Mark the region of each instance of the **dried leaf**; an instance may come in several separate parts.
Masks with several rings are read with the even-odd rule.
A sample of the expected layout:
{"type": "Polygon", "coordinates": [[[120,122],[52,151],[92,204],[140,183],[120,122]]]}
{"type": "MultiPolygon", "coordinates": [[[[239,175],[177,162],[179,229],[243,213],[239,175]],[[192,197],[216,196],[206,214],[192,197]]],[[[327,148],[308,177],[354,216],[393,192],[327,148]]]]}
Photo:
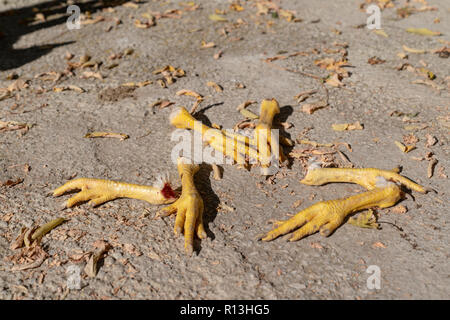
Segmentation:
{"type": "Polygon", "coordinates": [[[373,31],[375,34],[388,38],[386,37],[389,37],[387,33],[382,29],[377,29],[373,31]]]}
{"type": "Polygon", "coordinates": [[[358,121],[352,124],[347,123],[343,124],[332,124],[332,129],[336,131],[344,131],[359,130],[363,130],[363,125],[358,121]]]}
{"type": "Polygon", "coordinates": [[[326,80],[326,83],[334,87],[339,87],[344,86],[344,83],[341,82],[342,77],[338,77],[340,76],[336,73],[333,74],[333,75],[326,80]]]}
{"type": "Polygon", "coordinates": [[[258,119],[259,117],[259,116],[248,110],[244,108],[243,108],[239,110],[241,114],[247,118],[252,119],[258,119]]]}
{"type": "Polygon", "coordinates": [[[405,30],[407,31],[407,32],[420,35],[427,36],[438,36],[442,34],[439,32],[432,31],[426,28],[409,28],[405,30]]]}
{"type": "Polygon", "coordinates": [[[98,262],[106,252],[110,249],[110,245],[105,241],[98,241],[94,243],[94,247],[98,248],[91,256],[88,261],[84,269],[85,273],[90,277],[95,277],[98,271],[98,262]]]}
{"type": "Polygon", "coordinates": [[[417,49],[411,48],[404,45],[402,46],[403,50],[404,50],[411,53],[422,54],[427,52],[427,50],[417,49]]]}
{"type": "Polygon", "coordinates": [[[21,90],[29,87],[29,81],[27,80],[19,79],[15,81],[7,87],[7,90],[11,92],[15,91],[19,91],[21,90]]]}
{"type": "Polygon", "coordinates": [[[223,90],[223,88],[221,86],[214,82],[210,81],[208,83],[207,81],[207,85],[208,87],[212,87],[218,92],[222,92],[223,90]]]}
{"type": "Polygon", "coordinates": [[[224,17],[220,15],[216,14],[210,14],[208,18],[213,21],[222,22],[226,22],[229,20],[224,17]]]}
{"type": "Polygon", "coordinates": [[[372,65],[385,63],[386,61],[379,58],[375,56],[374,56],[370,58],[369,57],[368,62],[371,66],[372,65]]]}
{"type": "Polygon", "coordinates": [[[258,101],[251,100],[247,100],[249,101],[246,101],[240,104],[236,109],[238,111],[239,111],[246,108],[248,106],[257,102],[258,101]]]}
{"type": "Polygon", "coordinates": [[[410,151],[415,149],[415,145],[406,145],[406,146],[402,143],[398,141],[394,141],[394,142],[399,149],[403,152],[406,153],[410,152],[410,151]]]}
{"type": "Polygon", "coordinates": [[[427,141],[425,147],[429,148],[430,147],[437,143],[437,141],[436,137],[433,136],[429,134],[426,134],[427,141]]]}
{"type": "Polygon", "coordinates": [[[372,247],[377,248],[386,248],[386,244],[385,246],[384,244],[380,242],[376,242],[374,243],[373,243],[372,247]]]}
{"type": "Polygon", "coordinates": [[[21,230],[20,234],[17,237],[11,244],[10,247],[11,250],[16,250],[14,249],[22,248],[24,244],[24,240],[25,234],[28,230],[28,228],[24,227],[21,230]]]}
{"type": "Polygon", "coordinates": [[[66,87],[70,90],[71,90],[75,91],[79,93],[83,93],[86,91],[82,88],[74,85],[69,85],[66,87]]]}
{"type": "Polygon", "coordinates": [[[31,240],[35,240],[41,238],[46,234],[59,225],[63,223],[63,222],[67,220],[63,218],[57,218],[38,228],[31,236],[31,240]]]}
{"type": "Polygon", "coordinates": [[[202,100],[203,98],[204,97],[196,92],[189,90],[183,89],[176,92],[176,95],[180,96],[181,95],[185,95],[194,97],[198,100],[202,100]]]}
{"type": "Polygon", "coordinates": [[[407,212],[408,210],[406,209],[408,208],[403,205],[398,205],[394,207],[389,210],[393,213],[399,214],[403,214],[407,212]]]}
{"type": "Polygon", "coordinates": [[[218,51],[218,52],[214,54],[213,58],[216,60],[217,60],[222,56],[223,52],[223,50],[222,50],[218,51]]]}
{"type": "Polygon", "coordinates": [[[298,93],[300,94],[295,95],[294,98],[295,99],[297,100],[297,103],[300,103],[304,101],[308,98],[317,93],[317,90],[307,90],[309,91],[305,91],[298,93]]]}
{"type": "Polygon", "coordinates": [[[144,21],[139,20],[141,19],[136,19],[134,22],[134,26],[138,28],[145,29],[149,28],[156,25],[156,23],[154,17],[149,18],[151,19],[147,19],[144,21]]]}
{"type": "Polygon", "coordinates": [[[123,83],[122,86],[131,87],[143,87],[153,83],[153,81],[147,80],[148,81],[137,82],[133,82],[123,83]]]}
{"type": "Polygon", "coordinates": [[[126,134],[120,133],[102,132],[91,132],[93,133],[88,133],[83,137],[88,138],[116,138],[121,140],[121,141],[129,138],[130,137],[126,134]]]}
{"type": "Polygon", "coordinates": [[[27,130],[31,128],[34,125],[25,123],[21,123],[14,121],[1,121],[0,119],[0,132],[13,131],[22,129],[27,130]]]}
{"type": "Polygon", "coordinates": [[[159,106],[159,109],[162,109],[167,107],[175,103],[168,100],[159,100],[157,101],[151,105],[149,106],[152,108],[154,107],[159,106]]]}
{"type": "Polygon", "coordinates": [[[202,49],[213,48],[216,46],[214,42],[207,42],[203,40],[201,43],[201,47],[202,49]]]}
{"type": "Polygon", "coordinates": [[[90,78],[95,78],[101,80],[103,79],[103,76],[98,72],[86,71],[82,73],[81,78],[85,79],[90,78]]]}
{"type": "Polygon", "coordinates": [[[432,158],[429,162],[427,170],[427,174],[428,178],[431,178],[432,177],[434,172],[434,168],[438,161],[434,158],[432,158]]]}

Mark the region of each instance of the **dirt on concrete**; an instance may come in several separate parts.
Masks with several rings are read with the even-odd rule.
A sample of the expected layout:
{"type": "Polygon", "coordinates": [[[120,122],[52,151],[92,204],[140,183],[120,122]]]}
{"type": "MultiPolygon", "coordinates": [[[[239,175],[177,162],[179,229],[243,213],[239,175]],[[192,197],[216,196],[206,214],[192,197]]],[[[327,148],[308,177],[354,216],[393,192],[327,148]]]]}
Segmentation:
{"type": "MultiPolygon", "coordinates": [[[[83,14],[81,29],[68,30],[66,6],[59,1],[0,1],[0,89],[0,157],[0,299],[448,299],[450,291],[448,182],[450,113],[450,66],[447,51],[450,45],[450,4],[447,0],[371,2],[386,6],[381,12],[381,31],[366,28],[368,0],[312,1],[196,1],[192,4],[175,1],[77,1],[83,14]],[[184,238],[173,235],[174,217],[151,219],[161,207],[130,199],[118,199],[94,208],[84,204],[68,209],[60,209],[71,195],[54,198],[50,192],[74,177],[102,178],[149,185],[165,170],[176,176],[176,165],[171,161],[173,127],[169,124],[169,115],[175,106],[192,107],[196,98],[175,94],[182,89],[192,90],[203,96],[196,118],[231,129],[244,118],[235,108],[249,99],[257,102],[246,108],[257,113],[259,103],[266,98],[276,98],[282,111],[276,122],[285,122],[285,131],[294,141],[307,140],[324,144],[342,142],[339,149],[348,160],[333,154],[342,165],[391,169],[401,166],[403,175],[435,191],[424,194],[413,192],[400,203],[404,208],[377,210],[382,230],[364,229],[345,224],[329,237],[314,234],[297,242],[286,242],[282,238],[269,242],[256,241],[257,236],[271,229],[270,220],[283,220],[319,201],[351,196],[364,190],[353,184],[332,184],[316,187],[299,184],[314,146],[297,143],[291,151],[301,150],[310,156],[292,157],[290,165],[268,180],[256,168],[249,172],[231,165],[224,165],[223,180],[214,180],[210,166],[203,164],[194,181],[205,202],[204,223],[209,238],[195,241],[196,252],[191,258],[184,254],[184,238]],[[43,237],[41,246],[48,256],[39,267],[15,272],[10,245],[23,228],[43,224],[58,217],[70,219],[43,237]],[[86,253],[93,251],[101,239],[111,246],[100,263],[96,277],[88,277],[84,272],[86,253]],[[86,133],[94,131],[126,133],[130,139],[86,139],[86,133]],[[333,131],[332,124],[362,124],[363,130],[333,131]],[[374,267],[382,278],[378,290],[367,285],[374,267]],[[405,31],[410,28],[426,28],[441,35],[424,35],[405,31]],[[304,103],[327,102],[309,115],[304,103]],[[318,92],[300,103],[296,95],[313,89],[318,92]],[[158,99],[175,103],[165,108],[151,108],[158,99]],[[172,71],[155,72],[168,65],[184,70],[185,75],[172,71]],[[80,289],[69,288],[74,275],[81,277],[80,289]],[[107,91],[133,82],[137,85],[111,93],[107,91]],[[395,141],[416,148],[403,153],[395,141]],[[211,80],[223,88],[223,92],[207,85],[211,80]],[[79,58],[90,55],[89,64],[79,58]]],[[[19,263],[32,261],[24,257],[19,263]]]]}

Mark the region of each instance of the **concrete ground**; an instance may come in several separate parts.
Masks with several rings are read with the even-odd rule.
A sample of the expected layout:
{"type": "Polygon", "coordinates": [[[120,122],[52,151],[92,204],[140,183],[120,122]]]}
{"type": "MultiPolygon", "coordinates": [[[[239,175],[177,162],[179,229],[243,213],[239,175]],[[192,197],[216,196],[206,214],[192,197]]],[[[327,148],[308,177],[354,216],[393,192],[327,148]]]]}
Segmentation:
{"type": "MultiPolygon", "coordinates": [[[[80,30],[67,30],[65,7],[58,1],[0,1],[0,88],[7,88],[18,79],[29,80],[28,87],[7,93],[0,103],[0,120],[34,124],[28,129],[0,131],[0,299],[448,299],[450,291],[448,182],[449,154],[450,59],[432,51],[450,45],[450,4],[447,0],[411,1],[409,5],[421,10],[402,18],[396,10],[405,7],[405,1],[398,1],[381,11],[381,33],[367,29],[364,0],[308,1],[272,1],[278,8],[265,1],[240,1],[243,11],[229,9],[231,1],[195,1],[200,7],[177,1],[141,1],[136,6],[117,1],[90,1],[81,6],[82,12],[91,11],[91,23],[101,15],[105,20],[82,25],[80,30]],[[291,244],[281,238],[268,243],[256,241],[256,236],[270,229],[269,219],[284,219],[318,201],[346,197],[364,190],[357,185],[333,184],[317,187],[302,185],[303,162],[296,158],[270,181],[253,170],[249,172],[224,164],[223,180],[214,180],[209,166],[203,165],[195,181],[206,205],[204,216],[208,239],[196,242],[196,254],[186,258],[183,238],[173,236],[174,217],[151,219],[161,207],[130,199],[115,200],[93,209],[85,204],[70,209],[60,210],[68,195],[55,199],[48,193],[75,176],[119,180],[148,185],[163,171],[177,172],[170,155],[175,142],[169,140],[174,129],[167,120],[174,106],[192,106],[194,98],[174,94],[183,88],[203,94],[199,119],[231,128],[244,117],[235,108],[246,100],[256,100],[248,109],[256,113],[263,98],[276,98],[282,108],[281,120],[294,125],[286,130],[292,139],[307,139],[321,143],[348,142],[353,151],[340,147],[354,166],[390,169],[400,165],[405,176],[438,192],[423,195],[413,192],[401,204],[403,208],[378,210],[382,230],[361,229],[345,223],[328,239],[316,234],[291,244]],[[9,248],[23,226],[41,225],[59,216],[71,219],[44,236],[42,246],[49,256],[38,268],[11,272],[15,265],[7,258],[17,253],[9,248]],[[287,68],[325,78],[331,71],[319,68],[314,62],[324,58],[342,58],[342,43],[347,43],[349,77],[342,79],[344,86],[325,85],[329,94],[329,105],[311,114],[302,112],[302,104],[325,98],[324,89],[314,78],[282,69],[287,68]],[[86,260],[76,258],[91,250],[97,240],[106,240],[112,247],[100,262],[98,274],[92,279],[81,272],[81,289],[67,289],[70,266],[83,269],[86,260]],[[53,82],[56,73],[35,77],[46,72],[63,73],[67,66],[66,52],[73,54],[72,63],[87,53],[100,67],[77,68],[53,82]],[[166,65],[182,68],[187,74],[163,89],[153,71],[166,65]],[[94,131],[125,133],[130,139],[86,139],[84,134],[94,131]],[[379,266],[381,278],[380,289],[367,288],[368,266],[379,266]],[[364,130],[333,131],[332,123],[363,123],[364,130]],[[154,83],[131,90],[102,90],[148,79],[154,83]],[[133,22],[138,19],[145,23],[144,13],[151,11],[156,18],[156,25],[138,29],[133,22]],[[439,36],[426,36],[404,31],[408,28],[426,28],[443,33],[439,36]],[[318,92],[300,105],[293,96],[317,88],[318,92]],[[415,144],[416,149],[404,154],[393,141],[415,144]],[[175,102],[167,108],[150,107],[158,98],[175,102]],[[300,52],[308,53],[266,63],[266,58],[300,52]],[[101,73],[103,79],[80,77],[86,71],[101,73]],[[228,20],[222,23],[208,18],[216,11],[228,20]],[[54,89],[75,84],[86,92],[54,89]],[[431,179],[428,175],[429,159],[437,159],[431,179]],[[224,88],[220,93],[205,84],[211,80],[224,88]],[[154,12],[179,9],[159,18],[154,12]],[[215,43],[214,48],[201,48],[202,41],[215,43]],[[386,62],[377,64],[367,63],[374,56],[386,62]],[[295,18],[287,22],[289,13],[281,10],[295,10],[295,18]],[[427,70],[435,73],[435,80],[427,79],[427,70]],[[427,51],[414,54],[410,49],[427,51]],[[128,49],[128,55],[116,56],[128,49]],[[403,51],[407,58],[397,56],[403,51]]],[[[304,149],[309,146],[297,144],[293,150],[304,149]]]]}

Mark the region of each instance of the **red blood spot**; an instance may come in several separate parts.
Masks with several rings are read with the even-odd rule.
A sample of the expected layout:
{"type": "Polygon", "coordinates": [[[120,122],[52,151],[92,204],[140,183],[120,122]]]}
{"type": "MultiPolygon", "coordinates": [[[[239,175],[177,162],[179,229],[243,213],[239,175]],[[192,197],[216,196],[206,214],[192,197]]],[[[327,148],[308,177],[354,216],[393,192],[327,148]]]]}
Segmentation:
{"type": "Polygon", "coordinates": [[[162,188],[161,192],[164,197],[168,199],[171,198],[176,198],[176,194],[175,193],[171,187],[170,183],[165,183],[163,188],[162,188]]]}

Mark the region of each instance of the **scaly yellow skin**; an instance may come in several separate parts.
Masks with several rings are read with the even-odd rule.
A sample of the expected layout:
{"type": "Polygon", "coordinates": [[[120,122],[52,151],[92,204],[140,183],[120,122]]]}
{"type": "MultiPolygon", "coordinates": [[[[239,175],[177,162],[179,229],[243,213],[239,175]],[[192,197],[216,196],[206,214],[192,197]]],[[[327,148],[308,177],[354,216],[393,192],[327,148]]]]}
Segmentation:
{"type": "Polygon", "coordinates": [[[346,198],[319,202],[301,211],[287,221],[278,222],[276,228],[268,232],[261,240],[264,241],[270,241],[282,235],[289,233],[295,229],[300,228],[293,232],[289,241],[296,241],[305,237],[318,231],[325,236],[329,235],[341,225],[349,214],[365,209],[373,207],[387,208],[396,204],[401,198],[402,193],[399,186],[390,182],[386,187],[381,188],[377,187],[374,189],[357,195],[346,198]]]}
{"type": "Polygon", "coordinates": [[[186,163],[185,158],[179,158],[177,167],[182,184],[182,192],[180,198],[170,205],[159,212],[156,216],[167,216],[177,212],[175,223],[174,231],[177,236],[184,231],[186,253],[190,256],[193,251],[193,246],[194,232],[201,239],[207,238],[203,223],[203,215],[204,205],[201,197],[194,184],[194,175],[199,169],[200,166],[186,163]]]}
{"type": "Polygon", "coordinates": [[[185,108],[181,107],[173,113],[170,119],[171,124],[177,128],[195,130],[201,134],[203,140],[212,147],[240,164],[246,164],[245,156],[260,162],[266,168],[270,161],[270,145],[277,142],[280,152],[280,162],[284,161],[285,159],[281,146],[279,146],[279,142],[271,141],[270,130],[272,126],[273,117],[280,112],[278,102],[274,99],[271,100],[263,100],[261,107],[261,113],[259,122],[255,130],[255,137],[251,138],[241,135],[227,132],[226,130],[218,130],[199,123],[185,108]]]}
{"type": "Polygon", "coordinates": [[[305,177],[300,182],[307,185],[313,185],[317,186],[332,182],[345,182],[358,184],[369,190],[376,188],[377,177],[382,177],[388,181],[392,181],[400,183],[412,190],[422,193],[427,193],[425,188],[398,174],[398,169],[390,170],[384,170],[373,168],[364,168],[360,169],[356,168],[317,168],[315,169],[309,169],[305,177]]]}
{"type": "Polygon", "coordinates": [[[167,198],[162,194],[160,189],[152,186],[146,186],[108,180],[87,178],[77,178],[66,183],[62,186],[54,190],[53,196],[59,196],[69,191],[76,190],[82,190],[67,201],[65,206],[69,208],[81,202],[89,201],[90,205],[96,206],[108,201],[118,198],[131,198],[143,200],[153,204],[166,204],[174,202],[177,199],[172,197],[167,198]]]}

